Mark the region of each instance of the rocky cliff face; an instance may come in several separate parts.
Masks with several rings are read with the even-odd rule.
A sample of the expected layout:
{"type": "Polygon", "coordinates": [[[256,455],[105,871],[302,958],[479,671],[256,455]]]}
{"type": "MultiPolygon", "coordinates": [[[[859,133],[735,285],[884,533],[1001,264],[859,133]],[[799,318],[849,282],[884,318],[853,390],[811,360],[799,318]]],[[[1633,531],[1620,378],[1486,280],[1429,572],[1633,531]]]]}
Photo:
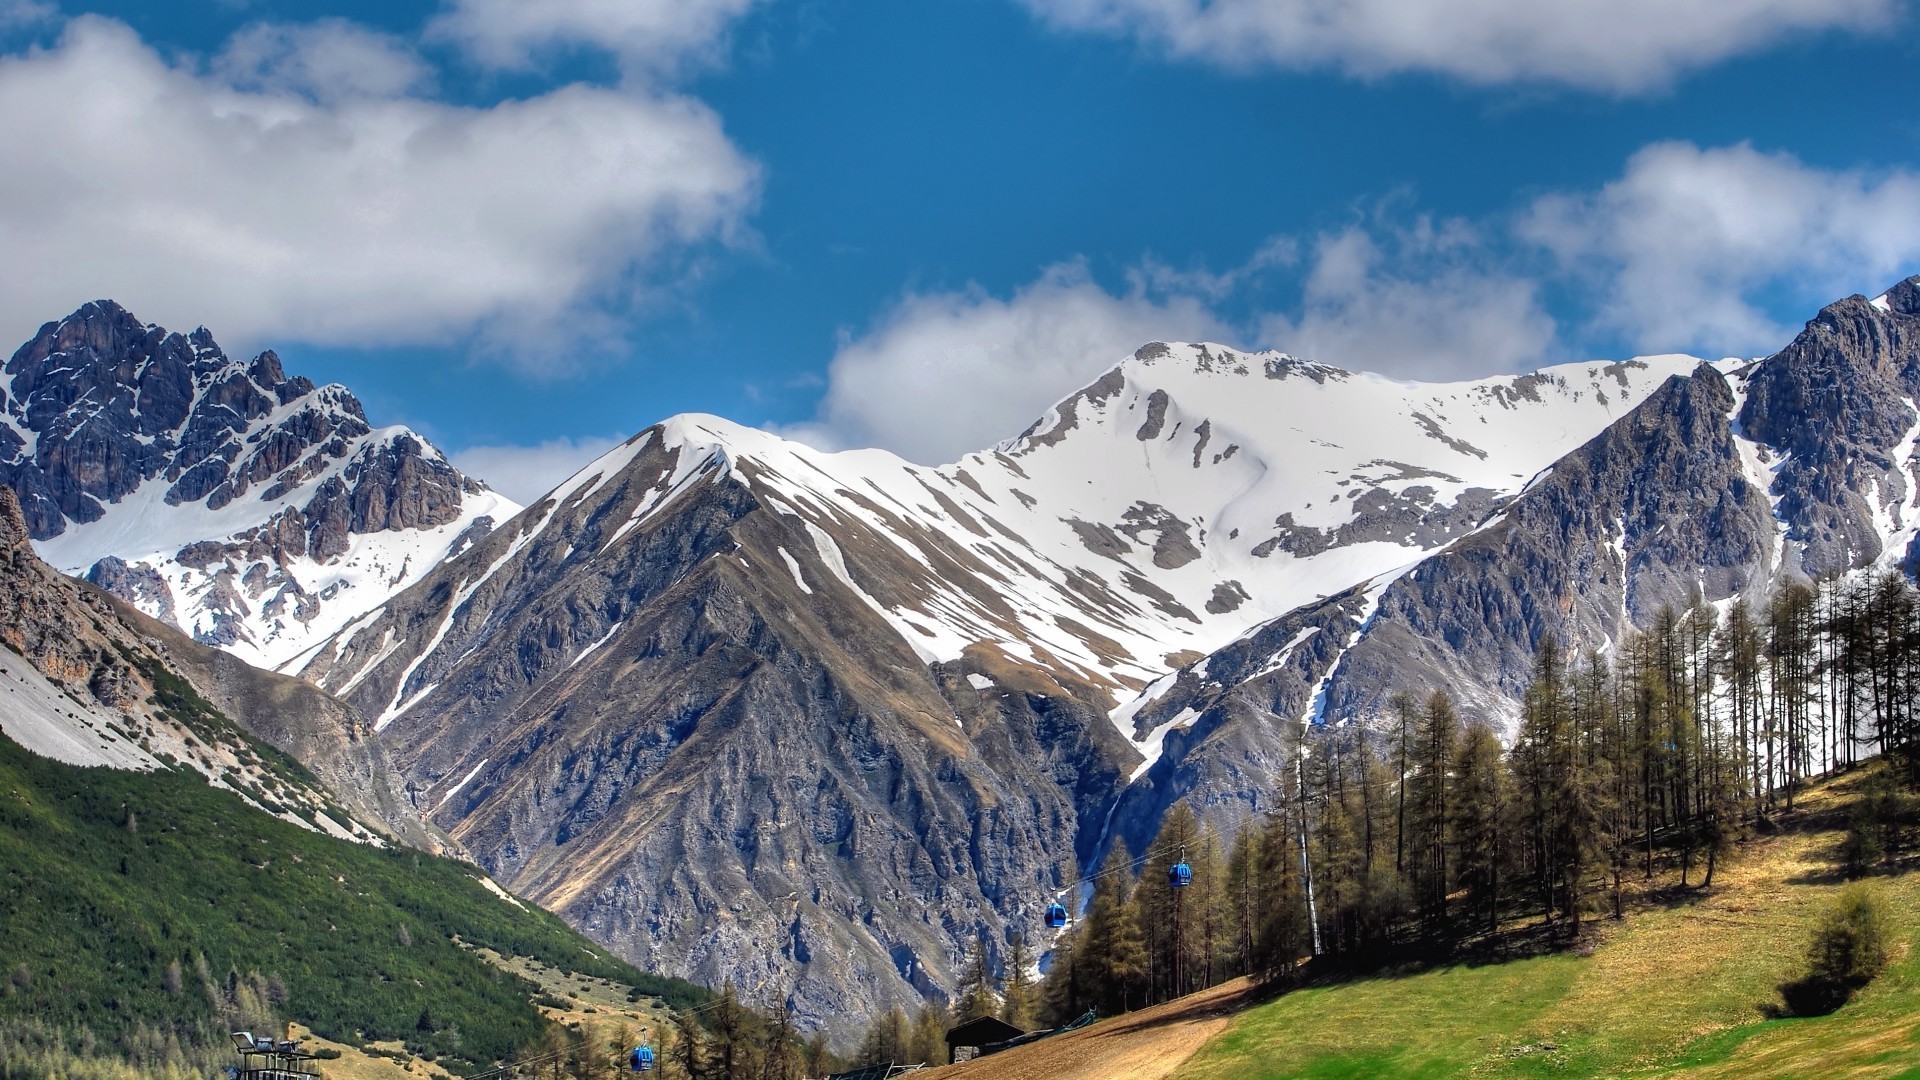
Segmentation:
{"type": "Polygon", "coordinates": [[[185,336],[144,324],[110,301],[98,301],[44,327],[8,360],[0,396],[0,484],[15,490],[38,551],[65,571],[80,573],[153,616],[263,666],[278,665],[364,611],[518,508],[456,471],[436,450],[405,428],[373,429],[351,392],[286,374],[272,351],[243,363],[227,357],[204,328],[185,336]]]}
{"type": "Polygon", "coordinates": [[[0,712],[0,730],[32,750],[76,764],[139,769],[187,768],[302,827],[364,841],[392,838],[427,847],[440,846],[435,836],[412,815],[381,749],[372,744],[364,722],[353,710],[298,680],[261,671],[157,623],[91,585],[55,573],[32,551],[27,523],[12,489],[0,487],[0,712]],[[316,763],[314,773],[298,767],[288,755],[316,763]]]}

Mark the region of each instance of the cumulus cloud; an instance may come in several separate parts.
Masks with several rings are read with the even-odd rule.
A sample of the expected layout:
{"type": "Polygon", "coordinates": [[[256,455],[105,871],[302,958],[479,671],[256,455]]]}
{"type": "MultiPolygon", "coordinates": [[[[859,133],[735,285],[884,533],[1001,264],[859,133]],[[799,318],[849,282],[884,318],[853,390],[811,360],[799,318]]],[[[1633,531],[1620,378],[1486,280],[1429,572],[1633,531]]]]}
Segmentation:
{"type": "Polygon", "coordinates": [[[1440,224],[1422,218],[1409,227],[1350,227],[1318,237],[1304,284],[1299,317],[1273,313],[1262,320],[1260,337],[1286,351],[1341,367],[1426,379],[1470,377],[1538,365],[1549,359],[1557,323],[1542,307],[1536,282],[1504,270],[1478,230],[1458,221],[1440,224]]]}
{"type": "Polygon", "coordinates": [[[483,65],[512,70],[533,67],[542,55],[558,50],[585,47],[609,51],[631,69],[654,70],[672,67],[689,57],[710,57],[730,25],[761,0],[510,0],[452,0],[449,8],[429,25],[430,36],[456,44],[483,65]]]}
{"type": "Polygon", "coordinates": [[[624,441],[624,436],[558,438],[531,445],[502,444],[475,446],[449,454],[454,465],[464,473],[485,482],[495,490],[523,505],[530,505],[580,469],[624,441]]]}
{"type": "Polygon", "coordinates": [[[1541,83],[1620,93],[1661,87],[1688,71],[1763,47],[1790,36],[1833,29],[1862,30],[1890,26],[1902,8],[1896,0],[1507,0],[1022,0],[1041,19],[1059,28],[1133,37],[1178,57],[1234,68],[1331,68],[1366,78],[1402,72],[1434,73],[1480,84],[1541,83]]]}
{"type": "Polygon", "coordinates": [[[784,429],[782,433],[829,449],[878,445],[922,463],[943,463],[1016,434],[1058,399],[1089,382],[1144,343],[1158,339],[1224,339],[1232,332],[1200,299],[1191,295],[1155,295],[1139,280],[1125,295],[1112,294],[1092,280],[1083,263],[1058,264],[1004,300],[976,287],[957,291],[907,294],[861,336],[845,338],[831,364],[828,388],[815,421],[784,429]]]}
{"type": "Polygon", "coordinates": [[[203,71],[193,60],[166,60],[122,23],[89,15],[68,22],[56,47],[0,59],[0,129],[10,153],[0,186],[0,336],[17,339],[88,298],[113,297],[146,319],[184,327],[204,322],[232,341],[295,340],[325,344],[442,343],[471,336],[561,343],[595,316],[640,302],[646,272],[695,247],[737,237],[757,194],[757,167],[728,141],[714,112],[685,97],[571,86],[482,109],[452,106],[403,93],[419,81],[402,48],[341,26],[253,30],[203,71]]]}
{"type": "Polygon", "coordinates": [[[1920,174],[1904,171],[1822,170],[1788,155],[1764,153],[1747,144],[1705,149],[1681,141],[1644,147],[1628,162],[1622,176],[1594,192],[1550,195],[1537,201],[1521,219],[1519,234],[1556,254],[1566,272],[1595,291],[1599,324],[1643,349],[1750,355],[1778,348],[1790,338],[1800,319],[1782,324],[1768,313],[1767,300],[1813,305],[1884,285],[1920,266],[1920,174]]]}

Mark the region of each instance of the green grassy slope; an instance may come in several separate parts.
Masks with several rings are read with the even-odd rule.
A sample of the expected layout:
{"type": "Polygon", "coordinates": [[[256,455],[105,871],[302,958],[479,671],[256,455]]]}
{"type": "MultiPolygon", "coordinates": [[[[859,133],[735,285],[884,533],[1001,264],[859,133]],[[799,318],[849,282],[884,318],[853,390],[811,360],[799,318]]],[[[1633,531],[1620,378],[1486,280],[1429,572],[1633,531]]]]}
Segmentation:
{"type": "Polygon", "coordinates": [[[585,940],[546,911],[507,903],[484,887],[472,866],[403,849],[379,849],[333,840],[273,818],[183,772],[148,774],[77,768],[32,755],[0,736],[0,1021],[83,1028],[108,1041],[136,1028],[204,1033],[215,1022],[230,971],[286,992],[276,1012],[340,1041],[402,1040],[415,1052],[478,1063],[510,1057],[539,1033],[542,1021],[530,1001],[535,987],[487,963],[463,943],[626,984],[680,1005],[707,998],[692,984],[646,976],[585,940]]]}
{"type": "Polygon", "coordinates": [[[1182,1080],[1367,1077],[1568,1077],[1633,1075],[1707,1077],[1920,1076],[1920,956],[1912,945],[1920,931],[1920,871],[1869,878],[1887,902],[1898,942],[1891,967],[1851,1003],[1827,1018],[1768,1019],[1768,1007],[1780,1003],[1777,985],[1804,972],[1806,946],[1818,915],[1843,885],[1836,872],[1846,807],[1864,778],[1857,774],[1814,789],[1782,834],[1750,844],[1707,893],[1674,892],[1621,923],[1604,923],[1591,955],[1560,954],[1482,966],[1457,966],[1299,990],[1247,1011],[1175,1074],[1182,1080]]]}

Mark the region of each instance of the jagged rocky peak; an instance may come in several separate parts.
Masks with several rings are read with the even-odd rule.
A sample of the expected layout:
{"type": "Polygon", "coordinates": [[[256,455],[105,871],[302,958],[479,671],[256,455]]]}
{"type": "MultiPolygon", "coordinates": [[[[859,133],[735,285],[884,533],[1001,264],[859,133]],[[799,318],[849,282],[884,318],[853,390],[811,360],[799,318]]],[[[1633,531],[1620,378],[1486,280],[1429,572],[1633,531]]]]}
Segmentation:
{"type": "Polygon", "coordinates": [[[228,357],[204,326],[184,335],[142,322],[115,302],[101,299],[43,327],[8,360],[0,392],[0,482],[18,493],[29,530],[43,556],[67,572],[82,573],[151,614],[258,663],[277,664],[383,598],[487,522],[503,520],[518,508],[454,468],[439,451],[405,427],[374,428],[348,388],[288,375],[278,354],[266,350],[247,362],[228,357]]]}
{"type": "Polygon", "coordinates": [[[1813,576],[1849,571],[1881,555],[1899,506],[1909,502],[1915,480],[1902,458],[1910,457],[1920,422],[1914,403],[1920,396],[1920,275],[1903,281],[1872,301],[1857,295],[1826,306],[1784,351],[1747,371],[1739,422],[1743,433],[1781,457],[1772,487],[1781,519],[1790,523],[1785,539],[1801,549],[1800,570],[1813,576]]]}

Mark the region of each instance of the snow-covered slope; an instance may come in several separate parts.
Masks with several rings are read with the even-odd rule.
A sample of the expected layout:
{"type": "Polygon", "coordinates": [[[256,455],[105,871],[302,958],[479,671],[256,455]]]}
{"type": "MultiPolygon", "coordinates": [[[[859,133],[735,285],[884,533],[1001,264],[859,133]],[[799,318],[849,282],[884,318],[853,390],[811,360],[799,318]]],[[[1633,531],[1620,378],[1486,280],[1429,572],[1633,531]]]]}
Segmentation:
{"type": "Polygon", "coordinates": [[[421,808],[499,879],[645,963],[701,979],[791,985],[807,1022],[831,1025],[955,985],[964,941],[1031,929],[1032,904],[1057,894],[1092,851],[1117,793],[1161,744],[1110,718],[1154,679],[1302,603],[1418,558],[1478,525],[1564,451],[1590,439],[1692,361],[1673,357],[1444,385],[1406,383],[1198,344],[1150,346],[1061,403],[1023,436],[944,467],[917,467],[881,450],[827,453],[707,415],[676,416],[603,456],[509,522],[289,665],[371,718],[421,808]]]}
{"type": "Polygon", "coordinates": [[[1463,714],[1511,731],[1541,640],[1556,640],[1571,650],[1606,649],[1670,611],[1700,602],[1725,606],[1740,596],[1761,606],[1781,578],[1861,580],[1920,560],[1920,278],[1912,278],[1872,300],[1857,296],[1831,303],[1781,352],[1758,361],[1703,364],[1658,390],[1624,420],[1561,458],[1497,513],[1441,550],[1258,626],[1158,682],[1115,715],[1137,741],[1160,749],[1158,760],[1140,770],[1115,814],[1115,835],[1137,844],[1177,798],[1216,815],[1247,812],[1264,794],[1258,781],[1285,760],[1284,730],[1326,720],[1382,719],[1395,692],[1448,691],[1463,714]]]}
{"type": "MultiPolygon", "coordinates": [[[[879,449],[826,453],[709,415],[671,418],[590,464],[507,528],[519,539],[491,565],[463,573],[455,602],[398,682],[377,718],[383,728],[432,693],[433,657],[468,596],[541,536],[561,510],[603,497],[643,457],[670,450],[674,465],[643,478],[648,490],[598,542],[602,552],[665,509],[700,477],[731,476],[749,485],[764,506],[800,525],[812,550],[803,561],[783,547],[784,571],[804,590],[823,571],[849,586],[928,664],[962,658],[1040,670],[1107,710],[1122,709],[1152,680],[1285,612],[1417,559],[1480,524],[1540,471],[1699,360],[1676,356],[1554,367],[1531,374],[1448,384],[1404,382],[1317,365],[1276,353],[1244,354],[1213,344],[1154,344],[1063,401],[1023,435],[952,465],[922,468],[879,449]]],[[[299,668],[325,650],[327,663],[308,671],[321,685],[344,694],[403,642],[335,666],[357,626],[332,644],[296,661],[299,668]]]]}
{"type": "Polygon", "coordinates": [[[373,428],[348,389],[287,376],[271,351],[246,364],[227,358],[204,328],[184,337],[147,324],[103,300],[45,327],[8,361],[0,414],[0,481],[18,491],[39,554],[65,572],[84,575],[154,616],[260,666],[275,667],[316,640],[324,639],[519,508],[457,472],[438,450],[404,427],[373,428]]]}

